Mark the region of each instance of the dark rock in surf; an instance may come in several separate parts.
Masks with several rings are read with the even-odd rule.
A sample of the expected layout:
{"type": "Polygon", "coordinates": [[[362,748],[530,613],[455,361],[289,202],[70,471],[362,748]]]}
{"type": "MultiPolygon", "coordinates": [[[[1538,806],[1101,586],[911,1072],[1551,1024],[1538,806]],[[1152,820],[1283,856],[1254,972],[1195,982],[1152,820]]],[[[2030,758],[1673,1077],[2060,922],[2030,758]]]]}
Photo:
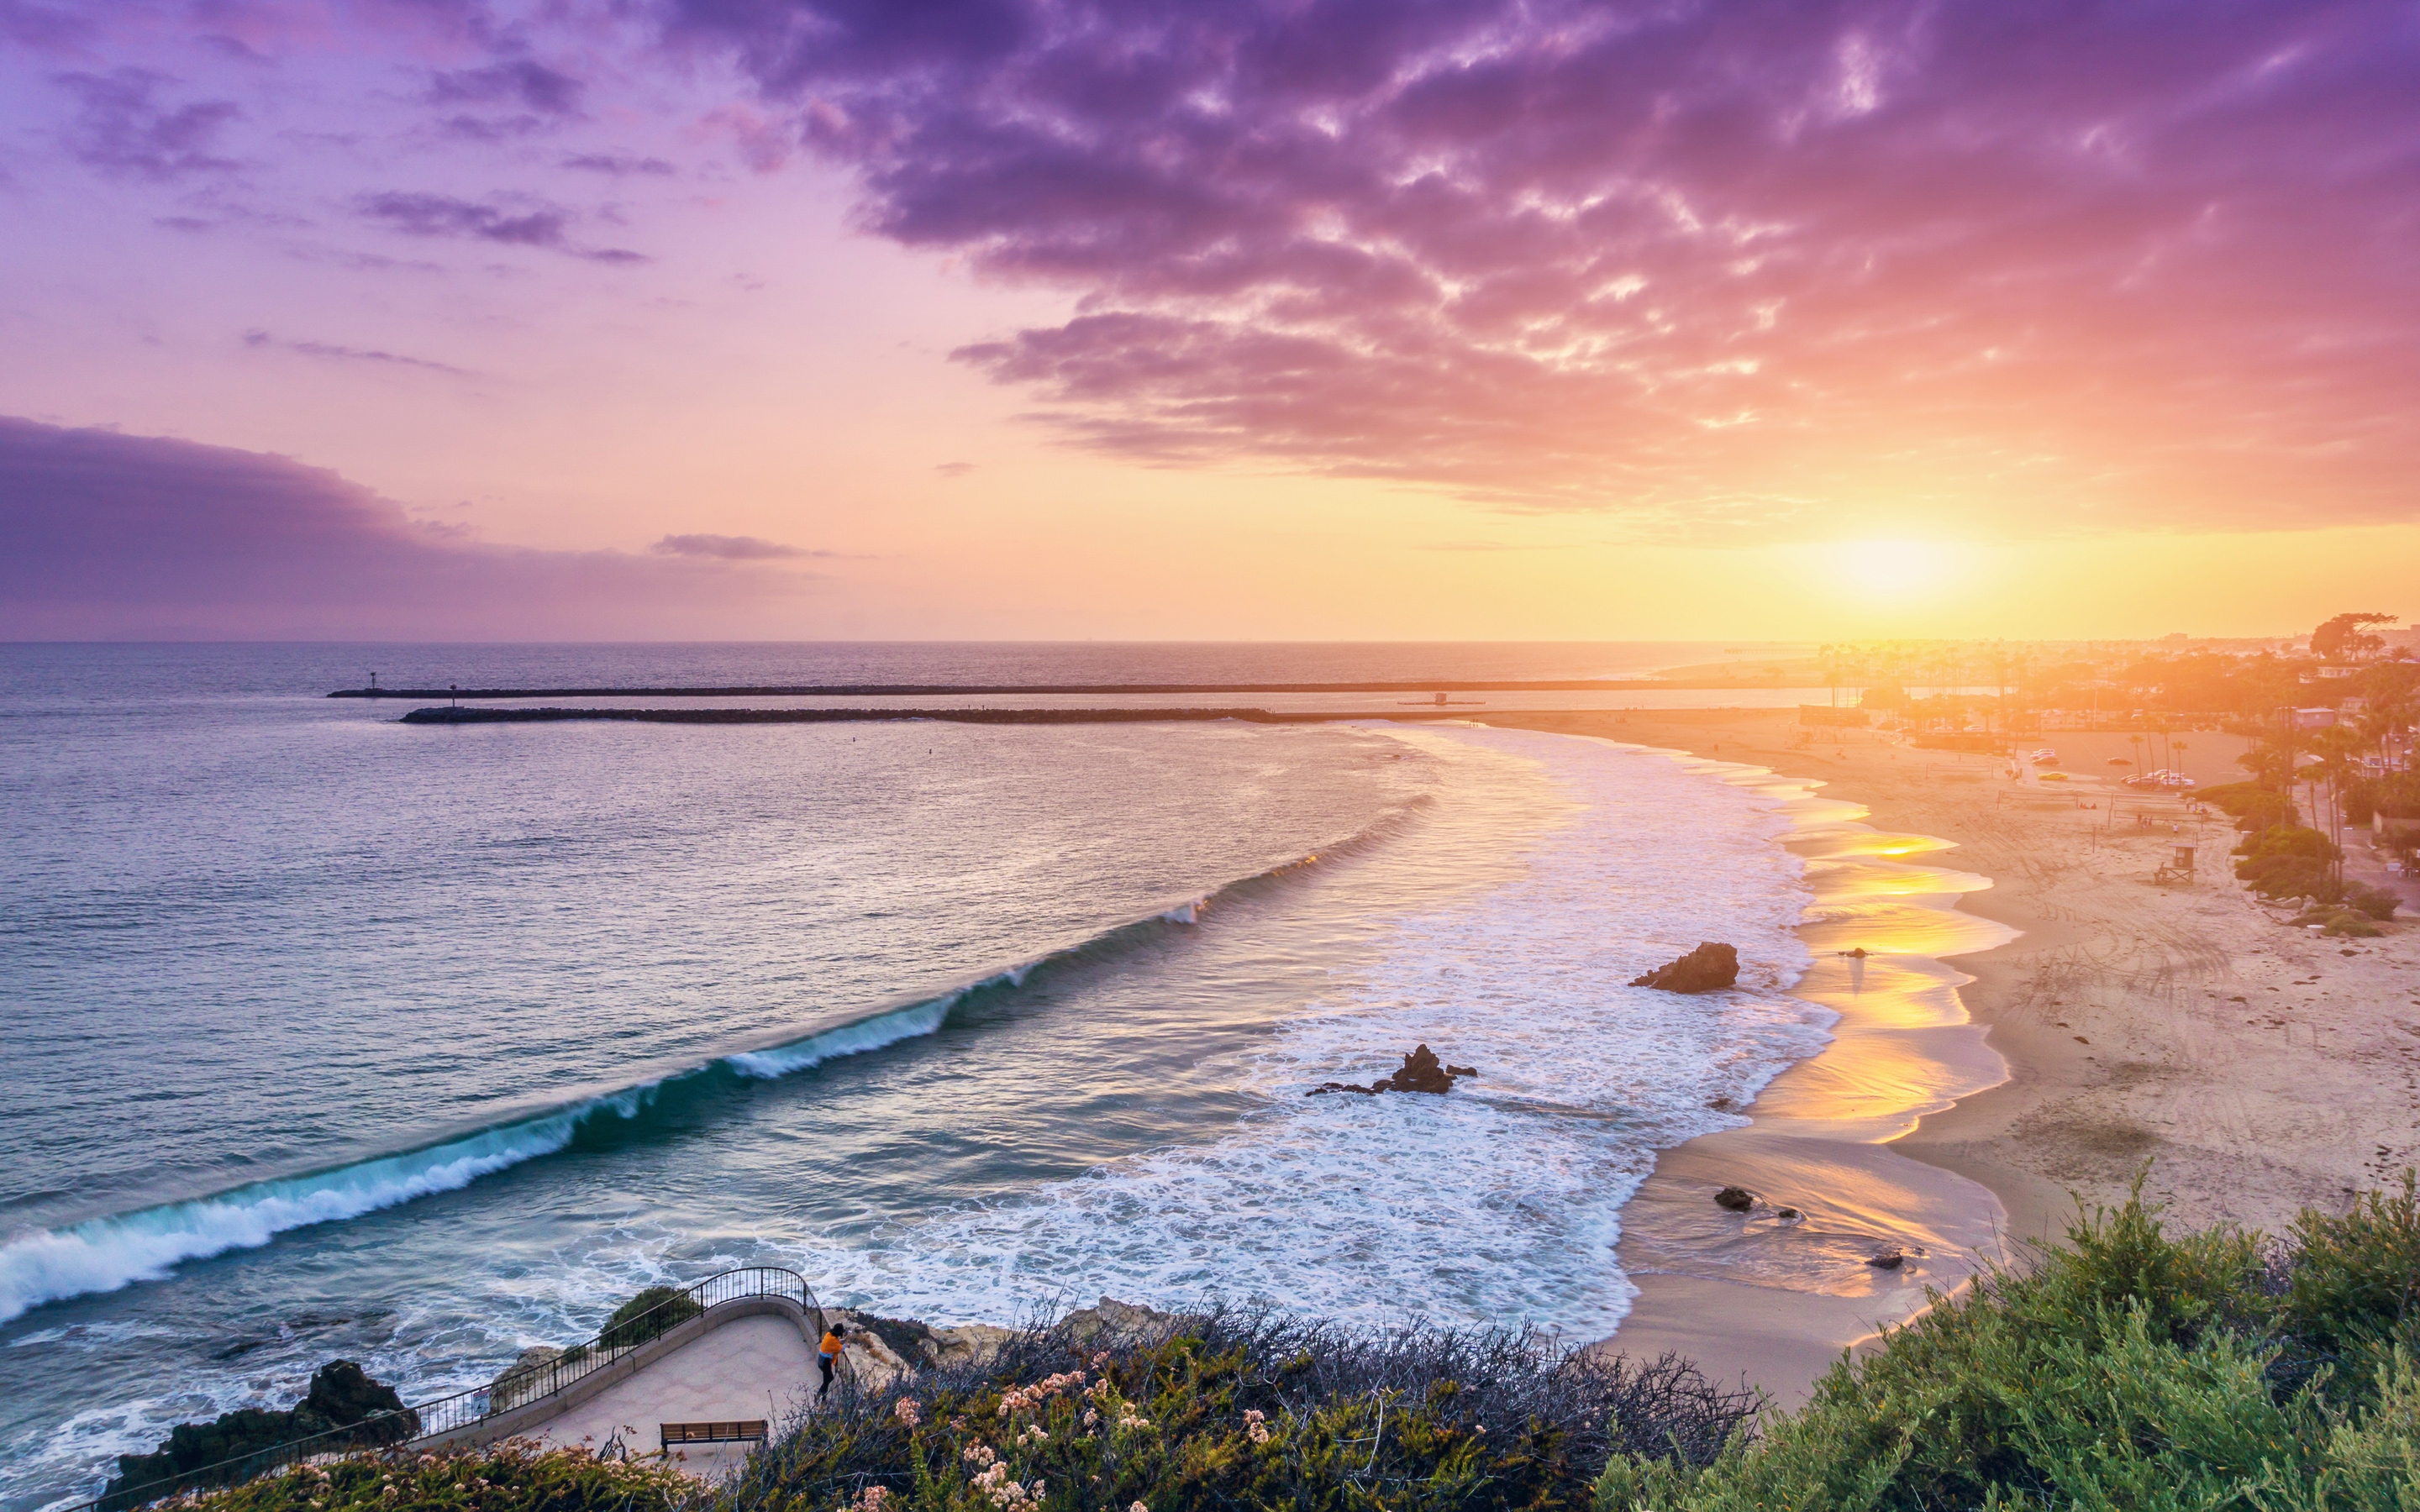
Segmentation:
{"type": "Polygon", "coordinates": [[[1714,1196],[1716,1205],[1728,1211],[1744,1212],[1752,1208],[1756,1200],[1755,1195],[1744,1187],[1730,1185],[1719,1190],[1714,1196]]]}
{"type": "Polygon", "coordinates": [[[1704,942],[1687,954],[1661,967],[1634,979],[1629,984],[1685,994],[1694,994],[1730,988],[1736,983],[1739,969],[1736,948],[1727,943],[1704,942]]]}
{"type": "Polygon", "coordinates": [[[1426,1044],[1422,1043],[1404,1057],[1403,1064],[1391,1076],[1374,1085],[1378,1089],[1385,1090],[1442,1094],[1450,1091],[1454,1079],[1426,1044]]]}
{"type": "Polygon", "coordinates": [[[1344,1092],[1370,1095],[1389,1091],[1443,1094],[1450,1090],[1455,1079],[1479,1075],[1474,1068],[1444,1065],[1425,1042],[1404,1056],[1403,1064],[1393,1074],[1368,1086],[1327,1082],[1304,1094],[1310,1096],[1344,1092]]]}
{"type": "Polygon", "coordinates": [[[1865,1263],[1870,1267],[1886,1271],[1896,1271],[1902,1266],[1907,1257],[1902,1250],[1895,1248],[1870,1257],[1865,1263]]]}
{"type": "Polygon", "coordinates": [[[109,1482],[100,1504],[103,1512],[116,1512],[164,1497],[174,1489],[228,1484],[268,1467],[273,1458],[229,1468],[224,1462],[283,1450],[300,1441],[313,1441],[312,1453],[395,1443],[418,1435],[420,1423],[394,1388],[372,1380],[355,1362],[336,1360],[321,1366],[313,1376],[307,1395],[290,1410],[240,1409],[208,1423],[180,1424],[150,1455],[120,1454],[117,1475],[109,1482]]]}

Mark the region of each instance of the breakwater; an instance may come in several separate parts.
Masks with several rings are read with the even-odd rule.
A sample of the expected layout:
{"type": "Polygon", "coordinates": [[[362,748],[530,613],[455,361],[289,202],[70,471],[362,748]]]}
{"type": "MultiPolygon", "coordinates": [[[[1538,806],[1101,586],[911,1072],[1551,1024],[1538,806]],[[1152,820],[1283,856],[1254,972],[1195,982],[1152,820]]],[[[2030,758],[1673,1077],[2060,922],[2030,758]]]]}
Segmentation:
{"type": "Polygon", "coordinates": [[[859,684],[453,688],[346,688],[325,694],[332,699],[392,699],[414,702],[467,700],[490,701],[550,698],[913,697],[1205,694],[1439,693],[1484,691],[1593,692],[1681,687],[1689,685],[1637,679],[1583,679],[1534,681],[1378,681],[1315,683],[941,684],[859,684]]]}
{"type": "Polygon", "coordinates": [[[581,708],[560,707],[465,708],[443,706],[420,708],[404,715],[399,723],[452,725],[603,720],[675,724],[772,724],[925,720],[994,725],[1029,725],[1234,720],[1270,724],[1308,723],[1373,718],[1463,718],[1460,713],[1409,709],[1377,715],[1369,711],[1277,712],[1260,708],[1102,708],[1081,709],[908,708],[581,708]]]}

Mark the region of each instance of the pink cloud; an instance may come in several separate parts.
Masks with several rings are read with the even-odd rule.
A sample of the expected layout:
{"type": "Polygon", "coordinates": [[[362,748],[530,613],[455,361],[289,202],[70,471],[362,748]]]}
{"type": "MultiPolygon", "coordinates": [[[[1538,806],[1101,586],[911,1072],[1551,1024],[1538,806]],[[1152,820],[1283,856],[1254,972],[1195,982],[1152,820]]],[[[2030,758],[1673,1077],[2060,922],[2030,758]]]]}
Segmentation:
{"type": "Polygon", "coordinates": [[[1080,290],[1085,315],[967,347],[959,359],[1038,393],[1078,444],[1164,462],[1264,461],[1436,486],[1518,508],[1613,510],[1644,533],[1697,538],[1730,526],[1834,532],[1852,515],[1885,527],[1956,506],[2008,530],[2273,524],[2410,517],[2420,432],[2396,419],[2420,401],[2420,286],[2408,275],[2420,196],[2420,31],[2407,8],[2378,3],[2071,8],[1790,0],[1638,8],[1498,1],[1065,5],[980,0],[939,7],[670,0],[671,35],[731,49],[814,147],[861,175],[865,225],[904,244],[960,252],[991,276],[1080,290]]]}

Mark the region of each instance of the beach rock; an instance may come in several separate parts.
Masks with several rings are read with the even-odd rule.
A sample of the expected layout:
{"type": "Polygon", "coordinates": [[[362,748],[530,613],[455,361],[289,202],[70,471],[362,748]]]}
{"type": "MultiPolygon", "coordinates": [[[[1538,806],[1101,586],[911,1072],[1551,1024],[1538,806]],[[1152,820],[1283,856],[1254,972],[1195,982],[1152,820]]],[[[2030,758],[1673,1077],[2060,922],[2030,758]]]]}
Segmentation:
{"type": "Polygon", "coordinates": [[[1885,1271],[1895,1271],[1900,1268],[1907,1257],[1903,1250],[1893,1248],[1869,1257],[1865,1263],[1870,1267],[1885,1271]]]}
{"type": "Polygon", "coordinates": [[[1793,1207],[1784,1206],[1776,1210],[1775,1215],[1778,1220],[1789,1222],[1801,1220],[1804,1216],[1801,1211],[1793,1207]]]}
{"type": "Polygon", "coordinates": [[[1714,1196],[1716,1205],[1728,1211],[1743,1212],[1746,1211],[1755,1204],[1755,1195],[1744,1187],[1730,1185],[1719,1190],[1714,1196]]]}
{"type": "Polygon", "coordinates": [[[1455,1079],[1479,1075],[1474,1068],[1444,1065],[1425,1042],[1404,1056],[1403,1063],[1393,1074],[1369,1085],[1326,1082],[1304,1094],[1308,1096],[1342,1092],[1369,1095],[1388,1091],[1443,1094],[1450,1090],[1455,1079]]]}
{"type": "Polygon", "coordinates": [[[1680,959],[1633,980],[1630,984],[1685,994],[1693,994],[1730,988],[1736,983],[1739,969],[1736,948],[1727,943],[1705,942],[1680,959]]]}
{"type": "Polygon", "coordinates": [[[1392,1076],[1374,1085],[1377,1089],[1441,1094],[1450,1091],[1454,1079],[1429,1047],[1422,1043],[1404,1057],[1403,1064],[1392,1076]]]}

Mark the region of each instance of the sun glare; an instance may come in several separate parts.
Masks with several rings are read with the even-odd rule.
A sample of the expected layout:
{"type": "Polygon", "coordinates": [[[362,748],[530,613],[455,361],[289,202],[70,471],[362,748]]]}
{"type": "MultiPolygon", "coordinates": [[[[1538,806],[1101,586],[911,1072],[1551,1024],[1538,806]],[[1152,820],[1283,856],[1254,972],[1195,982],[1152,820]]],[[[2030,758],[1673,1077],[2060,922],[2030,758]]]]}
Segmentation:
{"type": "Polygon", "coordinates": [[[1958,560],[1952,548],[1941,543],[1905,540],[1880,540],[1839,543],[1825,551],[1825,566],[1833,581],[1863,596],[1886,596],[1900,600],[1933,597],[1948,589],[1957,576],[1958,560]]]}

